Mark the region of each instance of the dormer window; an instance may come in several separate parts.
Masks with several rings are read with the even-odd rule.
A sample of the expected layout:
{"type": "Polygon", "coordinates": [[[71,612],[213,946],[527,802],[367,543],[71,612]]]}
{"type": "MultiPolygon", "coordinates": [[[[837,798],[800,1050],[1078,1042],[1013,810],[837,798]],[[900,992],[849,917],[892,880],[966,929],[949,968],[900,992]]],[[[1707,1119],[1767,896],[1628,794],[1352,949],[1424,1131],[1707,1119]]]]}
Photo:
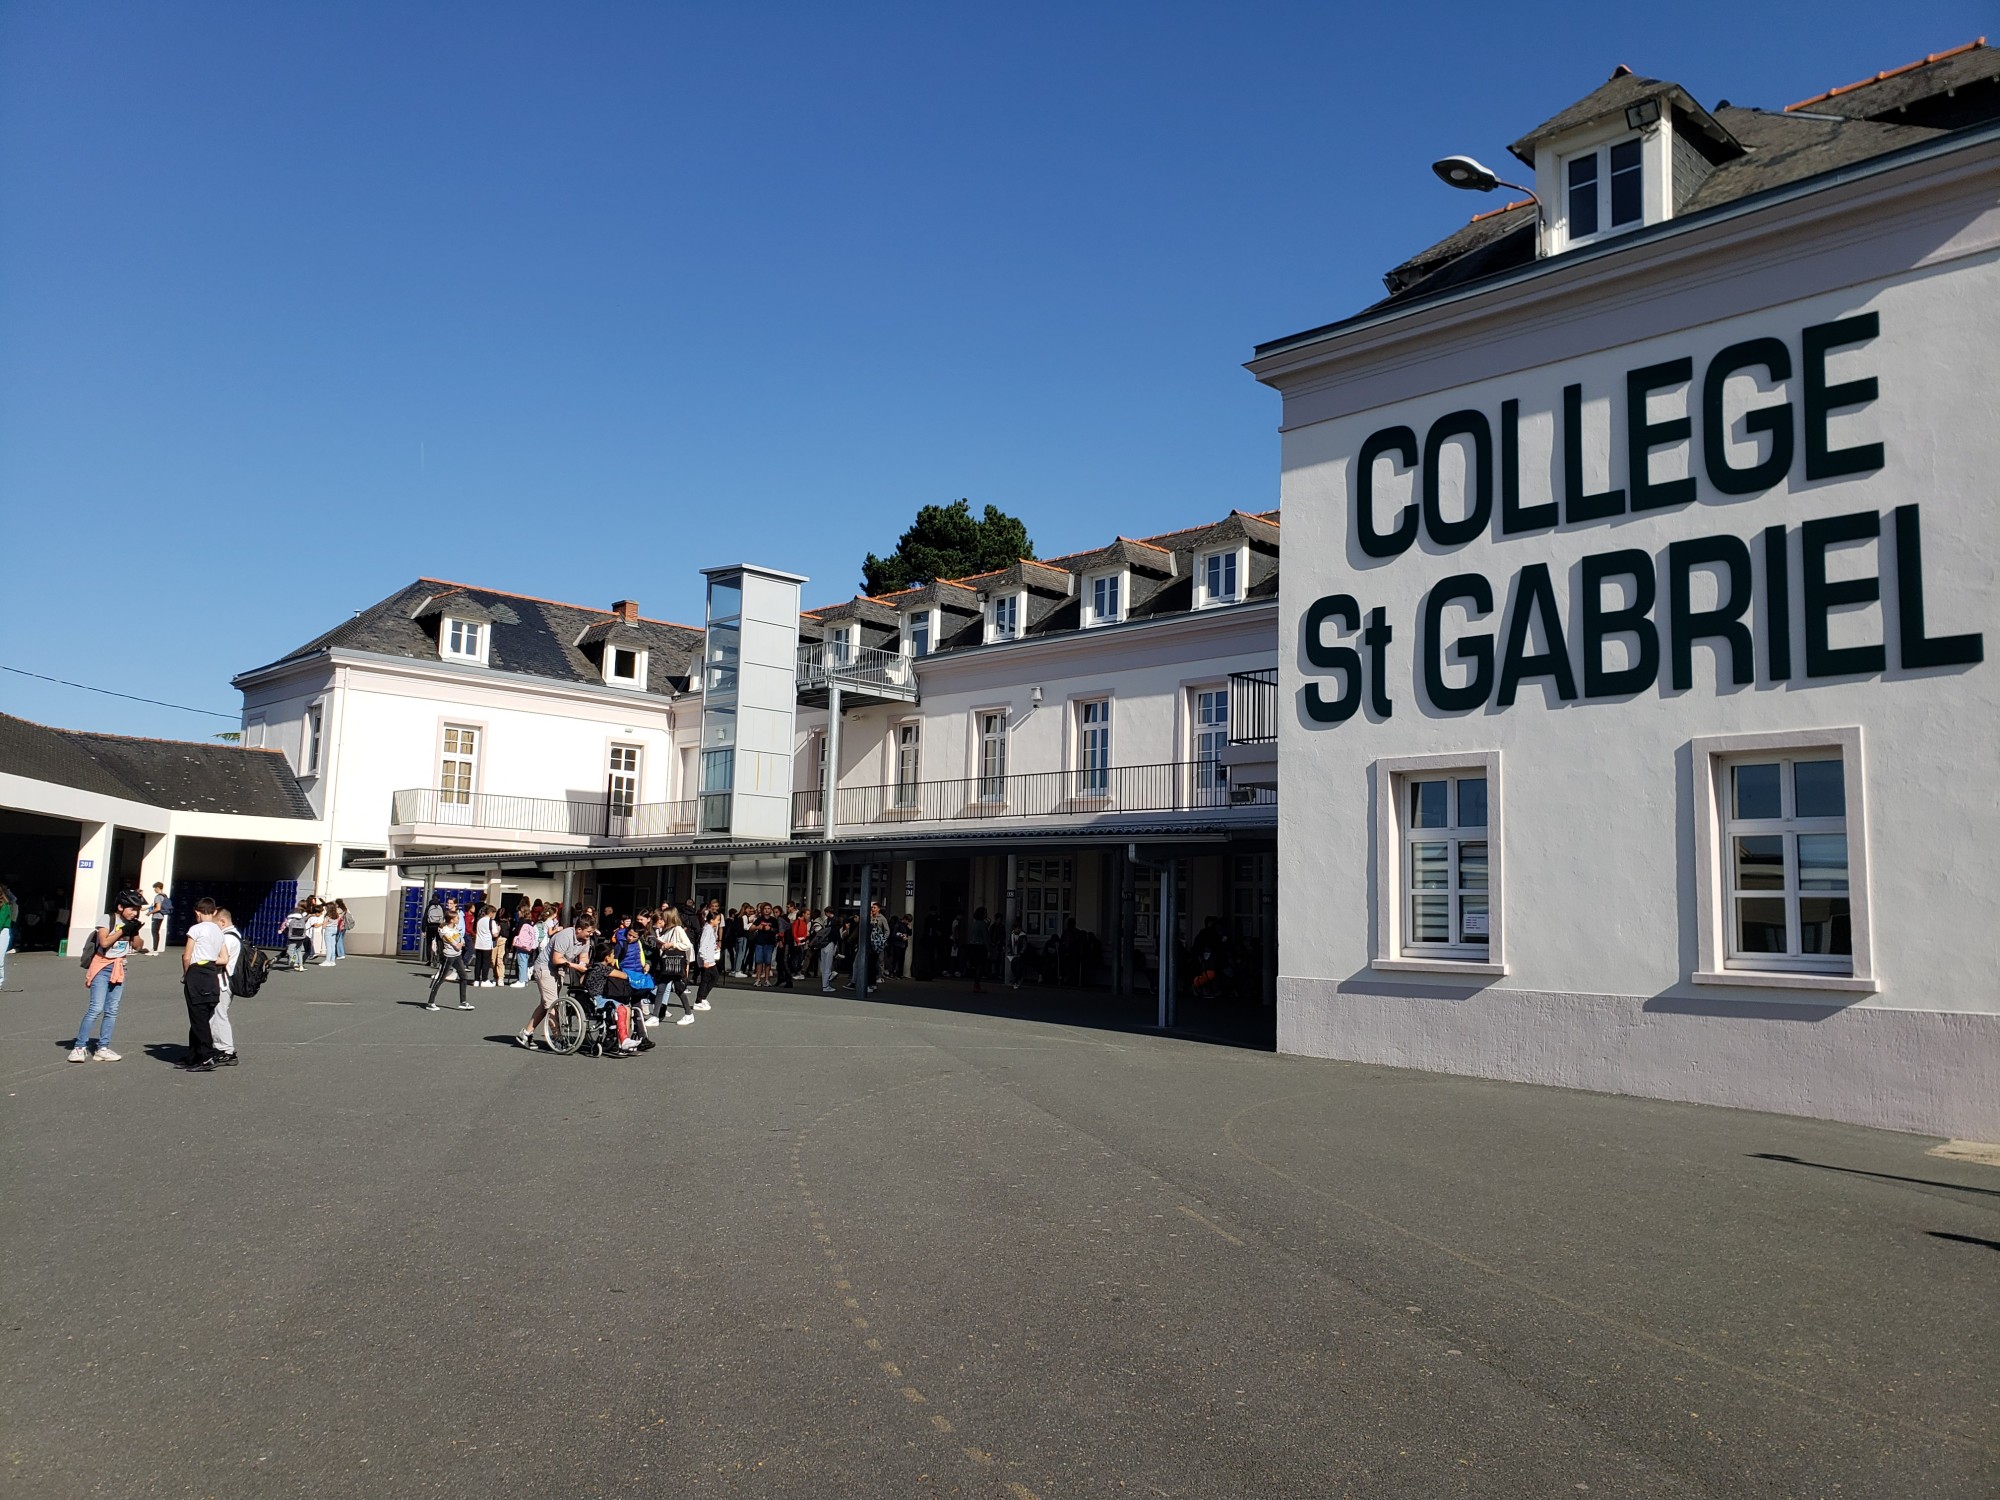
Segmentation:
{"type": "Polygon", "coordinates": [[[1636,227],[1644,222],[1644,169],[1642,141],[1631,137],[1567,157],[1563,163],[1567,242],[1573,246],[1605,234],[1636,227]]]}
{"type": "Polygon", "coordinates": [[[1125,601],[1124,577],[1122,573],[1113,573],[1093,577],[1089,582],[1088,611],[1086,626],[1092,626],[1116,623],[1122,620],[1125,601]]]}
{"type": "Polygon", "coordinates": [[[859,631],[859,625],[836,626],[829,634],[830,661],[833,666],[842,667],[852,665],[856,656],[856,642],[859,631]]]}
{"type": "Polygon", "coordinates": [[[1010,641],[1018,638],[1020,631],[1020,614],[1021,596],[1017,594],[1005,594],[993,598],[990,604],[988,642],[1010,641]]]}
{"type": "Polygon", "coordinates": [[[1201,596],[1198,603],[1201,608],[1237,602],[1240,597],[1239,588],[1240,567],[1238,550],[1231,550],[1207,554],[1199,560],[1197,575],[1201,596]]]}
{"type": "Polygon", "coordinates": [[[638,648],[606,645],[603,658],[603,672],[605,683],[615,686],[644,687],[647,675],[648,652],[638,648]]]}
{"type": "Polygon", "coordinates": [[[483,622],[446,616],[440,635],[440,654],[444,659],[486,664],[488,639],[483,622]]]}
{"type": "Polygon", "coordinates": [[[925,610],[907,616],[905,622],[905,653],[912,657],[923,657],[931,654],[933,639],[933,611],[925,610]]]}

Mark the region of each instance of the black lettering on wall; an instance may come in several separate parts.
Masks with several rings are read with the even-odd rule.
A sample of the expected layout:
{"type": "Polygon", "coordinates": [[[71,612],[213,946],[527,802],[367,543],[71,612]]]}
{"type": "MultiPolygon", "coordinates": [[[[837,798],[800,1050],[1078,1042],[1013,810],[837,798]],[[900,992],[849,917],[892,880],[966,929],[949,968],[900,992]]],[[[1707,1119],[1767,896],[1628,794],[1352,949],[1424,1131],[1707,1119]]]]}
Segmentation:
{"type": "Polygon", "coordinates": [[[1493,461],[1491,429],[1483,411],[1468,409],[1450,413],[1433,422],[1426,434],[1423,458],[1422,485],[1424,523],[1429,536],[1439,547],[1456,547],[1474,540],[1489,527],[1493,506],[1493,461]],[[1444,445],[1456,437],[1472,438],[1466,473],[1467,513],[1459,520],[1447,522],[1442,513],[1440,491],[1441,455],[1444,445]]]}
{"type": "Polygon", "coordinates": [[[1352,595],[1336,594],[1317,598],[1308,608],[1303,619],[1304,651],[1310,665],[1324,672],[1345,674],[1339,697],[1328,701],[1318,683],[1307,683],[1302,690],[1302,704],[1307,717],[1315,723],[1340,723],[1353,716],[1360,704],[1362,689],[1362,663],[1359,653],[1351,647],[1329,646],[1322,638],[1323,627],[1329,620],[1337,621],[1346,632],[1360,627],[1360,607],[1352,595]]]}
{"type": "Polygon", "coordinates": [[[1826,576],[1827,551],[1834,546],[1878,538],[1880,530],[1880,515],[1872,510],[1809,520],[1801,525],[1802,583],[1805,676],[1817,678],[1883,671],[1887,659],[1883,644],[1838,648],[1829,645],[1829,616],[1832,609],[1876,602],[1880,597],[1880,577],[1831,581],[1826,576]]]}
{"type": "Polygon", "coordinates": [[[1684,357],[1629,371],[1626,377],[1627,472],[1631,511],[1667,508],[1692,502],[1697,491],[1693,477],[1655,481],[1650,472],[1651,450],[1672,443],[1686,443],[1692,434],[1691,419],[1686,415],[1655,422],[1647,417],[1649,393],[1693,380],[1692,358],[1684,357]]]}
{"type": "Polygon", "coordinates": [[[1727,379],[1738,371],[1762,366],[1775,384],[1792,375],[1790,351],[1782,340],[1768,336],[1734,344],[1720,351],[1706,367],[1702,403],[1705,471],[1712,487],[1720,493],[1733,496],[1756,494],[1778,485],[1790,470],[1794,449],[1792,409],[1787,399],[1746,411],[1743,421],[1748,435],[1770,434],[1770,449],[1760,461],[1743,470],[1730,466],[1728,455],[1729,437],[1724,402],[1727,379]]]}
{"type": "Polygon", "coordinates": [[[1790,588],[1788,532],[1782,524],[1764,529],[1764,584],[1767,670],[1773,683],[1789,680],[1792,672],[1790,588]]]}
{"type": "Polygon", "coordinates": [[[1737,537],[1723,535],[1671,543],[1668,553],[1669,632],[1672,642],[1671,684],[1675,691],[1689,691],[1693,681],[1693,647],[1696,639],[1719,638],[1729,642],[1732,682],[1739,685],[1754,681],[1753,643],[1750,628],[1741,621],[1753,598],[1750,552],[1746,544],[1737,537]],[[1719,566],[1728,581],[1713,609],[1697,610],[1692,605],[1691,576],[1695,569],[1719,566]]]}
{"type": "Polygon", "coordinates": [[[1583,557],[1580,564],[1581,645],[1583,660],[1583,695],[1587,700],[1643,692],[1656,682],[1659,665],[1658,633],[1650,615],[1657,598],[1653,559],[1644,551],[1629,549],[1583,557]],[[1635,638],[1634,657],[1626,667],[1606,669],[1603,659],[1608,637],[1627,633],[1635,638]],[[1630,577],[1635,581],[1631,601],[1613,610],[1604,608],[1604,583],[1615,577],[1630,577]]]}
{"type": "Polygon", "coordinates": [[[1983,661],[1983,636],[1980,632],[1930,638],[1926,633],[1919,506],[1907,503],[1893,511],[1896,542],[1896,578],[1899,631],[1899,665],[1906,670],[1971,664],[1983,661]]]}
{"type": "Polygon", "coordinates": [[[1577,693],[1563,626],[1548,565],[1536,562],[1521,569],[1508,627],[1496,700],[1501,707],[1513,706],[1520,681],[1533,676],[1551,676],[1561,701],[1574,702],[1577,693]],[[1532,618],[1539,617],[1547,649],[1537,654],[1528,651],[1532,618]]]}
{"type": "Polygon", "coordinates": [[[1407,550],[1416,537],[1419,517],[1415,503],[1406,504],[1391,531],[1378,531],[1374,511],[1374,470],[1380,457],[1395,455],[1407,469],[1418,463],[1418,443],[1412,428],[1394,425],[1371,434],[1360,448],[1355,479],[1355,512],[1357,540],[1364,554],[1372,558],[1392,558],[1407,550]]]}
{"type": "Polygon", "coordinates": [[[1460,574],[1441,580],[1426,597],[1423,612],[1422,666],[1424,690],[1429,702],[1443,712],[1463,712],[1483,707],[1493,687],[1494,649],[1490,633],[1460,637],[1453,645],[1459,659],[1471,668],[1464,686],[1453,686],[1445,679],[1442,619],[1446,605],[1462,601],[1469,605],[1468,613],[1479,618],[1491,613],[1495,601],[1489,580],[1478,574],[1460,574]]]}
{"type": "Polygon", "coordinates": [[[1805,328],[1802,333],[1803,418],[1806,478],[1816,480],[1873,472],[1884,466],[1884,448],[1879,442],[1837,450],[1829,448],[1828,419],[1834,410],[1873,402],[1879,395],[1877,379],[1873,376],[1828,386],[1825,365],[1827,354],[1834,349],[1872,340],[1879,334],[1879,316],[1873,311],[1805,328]]]}
{"type": "Polygon", "coordinates": [[[1379,607],[1370,612],[1366,629],[1362,632],[1362,641],[1368,652],[1370,679],[1369,685],[1370,707],[1380,719],[1391,717],[1393,706],[1387,692],[1386,647],[1394,635],[1387,621],[1386,609],[1379,607]]]}
{"type": "Polygon", "coordinates": [[[1625,495],[1622,489],[1612,488],[1595,494],[1586,492],[1583,470],[1582,437],[1582,385],[1566,385],[1563,394],[1563,443],[1565,486],[1563,516],[1565,523],[1572,524],[1617,516],[1625,511],[1625,495]]]}
{"type": "Polygon", "coordinates": [[[1502,402],[1500,420],[1500,534],[1505,536],[1554,527],[1559,521],[1558,504],[1553,498],[1530,506],[1521,504],[1519,434],[1519,401],[1512,399],[1502,402]]]}

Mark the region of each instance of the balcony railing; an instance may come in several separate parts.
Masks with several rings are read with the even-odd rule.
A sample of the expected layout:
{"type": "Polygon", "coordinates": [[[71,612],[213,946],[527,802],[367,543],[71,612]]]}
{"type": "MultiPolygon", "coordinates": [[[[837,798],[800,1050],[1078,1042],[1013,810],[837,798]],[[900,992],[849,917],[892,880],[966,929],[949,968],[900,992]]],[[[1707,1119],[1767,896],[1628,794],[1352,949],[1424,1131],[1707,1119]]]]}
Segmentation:
{"type": "Polygon", "coordinates": [[[853,648],[835,640],[799,643],[797,657],[796,688],[799,693],[822,691],[833,685],[867,694],[914,701],[917,695],[914,660],[898,652],[869,647],[853,648]]]}
{"type": "Polygon", "coordinates": [[[605,798],[548,799],[419,788],[395,791],[392,795],[392,824],[396,826],[426,825],[566,837],[626,838],[656,838],[694,831],[695,802],[628,804],[605,798]]]}
{"type": "MultiPolygon", "coordinates": [[[[996,819],[1017,820],[1055,817],[1218,810],[1276,806],[1275,790],[1230,785],[1226,768],[1213,761],[1194,761],[839,788],[835,804],[836,834],[871,825],[996,819]]],[[[823,828],[821,791],[813,789],[794,793],[793,826],[798,830],[823,828]]]]}
{"type": "Polygon", "coordinates": [[[1231,744],[1269,743],[1276,740],[1278,733],[1278,696],[1276,667],[1230,674],[1230,710],[1228,739],[1231,744]]]}

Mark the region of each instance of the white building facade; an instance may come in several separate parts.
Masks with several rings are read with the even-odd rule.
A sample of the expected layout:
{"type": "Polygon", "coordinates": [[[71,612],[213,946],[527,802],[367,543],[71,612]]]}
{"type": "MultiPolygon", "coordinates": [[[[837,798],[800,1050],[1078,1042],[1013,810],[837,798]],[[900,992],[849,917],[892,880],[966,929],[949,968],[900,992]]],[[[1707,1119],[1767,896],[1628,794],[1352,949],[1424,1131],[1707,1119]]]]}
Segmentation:
{"type": "MultiPolygon", "coordinates": [[[[1986,655],[2000,550],[1992,477],[2000,463],[1992,352],[2000,343],[2000,131],[1977,123],[1927,131],[1797,115],[1802,140],[1867,145],[1827,170],[1700,206],[1693,196],[1790,122],[1750,111],[1701,112],[1676,86],[1622,76],[1521,144],[1548,206],[1542,256],[1425,284],[1345,323],[1262,347],[1251,369],[1284,395],[1283,506],[1291,550],[1280,659],[1281,1051],[1784,1112],[1976,1139],[2000,1138],[2000,947],[1984,896],[1999,871],[2000,681],[1986,655]],[[1609,158],[1673,172],[1676,134],[1704,141],[1701,183],[1635,182],[1615,238],[1609,158]]],[[[1432,277],[1450,256],[1391,273],[1432,277]]]]}

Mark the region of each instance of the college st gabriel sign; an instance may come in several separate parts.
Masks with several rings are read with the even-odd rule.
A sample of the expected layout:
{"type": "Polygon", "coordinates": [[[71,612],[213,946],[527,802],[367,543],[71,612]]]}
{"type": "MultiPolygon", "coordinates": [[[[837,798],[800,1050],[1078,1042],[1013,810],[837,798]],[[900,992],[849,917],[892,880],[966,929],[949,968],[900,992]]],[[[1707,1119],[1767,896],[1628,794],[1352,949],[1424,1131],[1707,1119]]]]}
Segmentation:
{"type": "MultiPolygon", "coordinates": [[[[1753,536],[1725,533],[1672,540],[1657,552],[1626,546],[1585,555],[1562,587],[1546,561],[1529,562],[1506,578],[1468,570],[1434,582],[1401,626],[1350,592],[1317,597],[1303,615],[1306,719],[1338,725],[1366,706],[1376,718],[1392,716],[1398,694],[1388,676],[1388,647],[1399,627],[1416,632],[1415,668],[1427,703],[1445,713],[1511,706],[1525,683],[1543,683],[1559,702],[1628,697],[1667,681],[1676,693],[1692,687],[1696,644],[1714,647],[1736,685],[1754,682],[1759,661],[1771,682],[1884,672],[1888,642],[1835,644],[1829,622],[1839,611],[1879,602],[1896,620],[1894,665],[1903,670],[1959,666],[1983,660],[1982,634],[1933,634],[1925,609],[1921,507],[1914,500],[1885,511],[1869,508],[1762,527],[1753,536]],[[1892,538],[1894,567],[1872,577],[1843,576],[1827,562],[1837,548],[1892,538]]],[[[1413,548],[1448,554],[1488,535],[1496,541],[1597,525],[1608,528],[1694,504],[1702,481],[1721,497],[1751,500],[1801,475],[1809,483],[1850,480],[1881,471],[1890,458],[1881,442],[1835,446],[1831,421],[1877,401],[1877,378],[1829,379],[1829,355],[1865,350],[1880,337],[1879,314],[1871,312],[1802,327],[1795,338],[1755,337],[1718,349],[1698,369],[1692,356],[1627,369],[1608,391],[1567,384],[1552,418],[1558,451],[1538,494],[1522,457],[1520,400],[1450,411],[1426,426],[1383,425],[1359,443],[1348,476],[1350,542],[1362,567],[1391,566],[1413,548]],[[1594,490],[1586,480],[1585,401],[1611,398],[1611,442],[1624,450],[1626,484],[1594,490]],[[1733,376],[1770,388],[1739,414],[1740,441],[1732,441],[1727,395],[1733,376]],[[1652,396],[1686,387],[1684,413],[1657,416],[1652,396]]]]}

